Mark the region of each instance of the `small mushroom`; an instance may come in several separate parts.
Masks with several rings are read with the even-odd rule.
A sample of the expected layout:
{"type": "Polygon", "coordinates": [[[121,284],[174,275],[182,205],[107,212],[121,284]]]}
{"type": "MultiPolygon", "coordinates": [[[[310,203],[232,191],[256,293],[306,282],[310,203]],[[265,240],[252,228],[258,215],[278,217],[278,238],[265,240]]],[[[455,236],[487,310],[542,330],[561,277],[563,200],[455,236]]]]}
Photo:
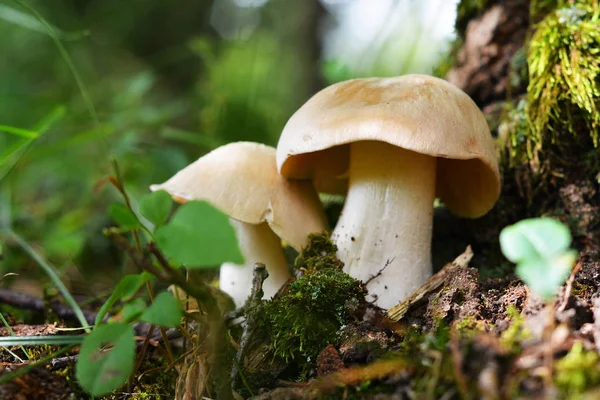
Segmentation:
{"type": "Polygon", "coordinates": [[[307,236],[311,233],[323,232],[326,228],[325,216],[317,193],[309,181],[288,181],[277,173],[274,148],[262,144],[247,142],[236,142],[217,148],[180,171],[165,183],[151,186],[151,190],[165,190],[177,201],[205,200],[229,216],[237,235],[239,245],[245,259],[244,266],[226,262],[220,267],[220,288],[230,295],[238,306],[244,302],[250,293],[254,263],[259,262],[265,263],[269,275],[263,286],[265,298],[270,298],[291,276],[283,251],[280,238],[298,251],[307,244],[307,236]]]}
{"type": "Polygon", "coordinates": [[[367,287],[380,307],[389,308],[415,291],[431,274],[431,244],[433,204],[437,195],[451,211],[462,217],[480,217],[492,208],[500,194],[500,182],[495,145],[484,116],[473,101],[461,90],[441,79],[420,75],[407,75],[401,77],[356,79],[335,84],[316,94],[293,115],[285,126],[277,148],[277,164],[281,174],[291,179],[311,179],[318,191],[332,193],[347,193],[344,208],[332,235],[347,273],[368,283],[367,287]]]}

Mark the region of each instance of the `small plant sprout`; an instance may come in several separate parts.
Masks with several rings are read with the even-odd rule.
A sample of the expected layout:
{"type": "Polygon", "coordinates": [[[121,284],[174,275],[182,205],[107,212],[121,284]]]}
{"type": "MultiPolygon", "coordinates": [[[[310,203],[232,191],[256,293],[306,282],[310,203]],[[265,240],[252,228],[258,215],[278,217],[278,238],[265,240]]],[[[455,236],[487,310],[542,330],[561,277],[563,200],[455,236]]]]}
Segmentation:
{"type": "Polygon", "coordinates": [[[506,258],[517,265],[515,272],[531,290],[547,301],[551,300],[556,294],[559,287],[564,284],[571,272],[577,257],[577,252],[569,248],[572,240],[571,235],[567,227],[558,221],[550,218],[534,218],[524,220],[503,229],[500,235],[500,241],[501,249],[506,258]]]}
{"type": "Polygon", "coordinates": [[[473,218],[486,214],[495,203],[500,193],[500,182],[495,145],[484,117],[475,103],[461,90],[443,80],[424,75],[408,75],[403,77],[357,79],[335,84],[316,94],[291,117],[283,131],[277,148],[277,163],[281,174],[292,179],[312,179],[318,191],[342,194],[347,190],[346,202],[332,237],[338,248],[338,256],[345,264],[345,271],[355,278],[363,280],[381,308],[389,308],[410,295],[428,279],[432,271],[430,254],[434,198],[438,197],[458,216],[473,218]]]}
{"type": "Polygon", "coordinates": [[[250,293],[254,263],[260,262],[266,265],[269,276],[263,286],[266,298],[271,298],[291,276],[283,251],[280,238],[298,251],[307,244],[308,234],[326,231],[326,219],[318,195],[309,181],[288,181],[277,173],[274,148],[261,144],[246,142],[236,142],[217,148],[182,170],[163,184],[150,186],[152,190],[166,190],[176,201],[205,200],[229,216],[236,231],[239,245],[245,260],[244,264],[225,263],[221,265],[220,278],[221,289],[230,295],[238,306],[244,302],[250,293]]]}

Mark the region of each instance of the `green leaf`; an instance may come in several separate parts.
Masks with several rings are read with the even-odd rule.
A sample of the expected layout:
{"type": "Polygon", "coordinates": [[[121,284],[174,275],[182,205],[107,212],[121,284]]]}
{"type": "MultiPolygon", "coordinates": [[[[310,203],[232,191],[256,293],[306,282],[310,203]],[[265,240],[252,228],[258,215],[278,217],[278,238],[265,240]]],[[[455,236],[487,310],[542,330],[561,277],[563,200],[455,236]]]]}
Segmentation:
{"type": "Polygon", "coordinates": [[[112,203],[108,210],[108,214],[119,224],[121,228],[130,230],[139,228],[141,226],[136,215],[124,205],[119,203],[112,203]]]}
{"type": "Polygon", "coordinates": [[[531,259],[537,259],[551,256],[562,253],[568,249],[572,240],[571,235],[567,227],[558,221],[550,218],[534,218],[524,220],[503,229],[500,235],[500,243],[502,251],[506,258],[515,263],[531,259]]]}
{"type": "Polygon", "coordinates": [[[175,327],[180,325],[183,312],[179,302],[168,292],[163,292],[156,297],[153,303],[141,316],[141,320],[155,325],[159,325],[165,327],[175,327]]]}
{"type": "Polygon", "coordinates": [[[511,261],[517,263],[516,273],[530,289],[540,296],[548,300],[555,296],[559,287],[564,284],[571,272],[577,257],[577,251],[568,250],[572,239],[568,228],[558,221],[548,218],[527,219],[506,228],[500,233],[500,243],[503,254],[511,261]]]}
{"type": "Polygon", "coordinates": [[[95,323],[96,325],[100,324],[112,306],[120,299],[126,300],[136,294],[142,286],[144,284],[151,278],[150,274],[145,272],[137,275],[127,275],[121,279],[106,302],[102,306],[96,317],[95,323]]]}
{"type": "Polygon", "coordinates": [[[172,203],[171,196],[166,191],[160,190],[145,196],[139,201],[139,212],[156,226],[162,225],[167,218],[172,208],[172,203]]]}
{"type": "Polygon", "coordinates": [[[131,325],[118,323],[98,326],[84,341],[79,352],[79,357],[76,367],[76,376],[81,387],[93,396],[101,396],[107,394],[123,385],[129,377],[133,370],[135,350],[134,333],[131,325]],[[108,344],[110,348],[106,349],[108,344]]]}
{"type": "Polygon", "coordinates": [[[129,322],[136,321],[141,315],[147,307],[147,306],[143,299],[139,298],[135,298],[126,304],[123,308],[120,313],[121,320],[129,322]]]}
{"type": "Polygon", "coordinates": [[[531,290],[545,299],[550,299],[555,296],[559,287],[563,285],[570,274],[577,256],[577,252],[572,250],[551,259],[545,259],[541,258],[529,260],[523,263],[518,264],[515,272],[531,290]]]}
{"type": "Polygon", "coordinates": [[[168,224],[157,229],[155,236],[157,243],[166,256],[184,264],[190,268],[200,268],[215,267],[225,262],[242,263],[244,260],[238,245],[234,229],[231,225],[227,216],[206,202],[194,201],[185,204],[180,208],[168,224]]]}

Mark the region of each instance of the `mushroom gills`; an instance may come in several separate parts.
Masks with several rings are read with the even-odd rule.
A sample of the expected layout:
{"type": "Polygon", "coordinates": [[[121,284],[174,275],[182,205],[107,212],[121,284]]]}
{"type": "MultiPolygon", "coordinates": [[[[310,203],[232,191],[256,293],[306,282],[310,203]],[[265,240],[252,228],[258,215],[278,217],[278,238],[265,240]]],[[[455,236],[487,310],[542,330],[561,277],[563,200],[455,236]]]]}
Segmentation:
{"type": "Polygon", "coordinates": [[[232,297],[237,307],[242,306],[251,293],[254,264],[258,262],[265,264],[269,276],[263,284],[264,299],[271,298],[291,276],[279,237],[273,232],[266,222],[257,225],[241,222],[231,218],[230,223],[234,227],[240,248],[245,260],[244,264],[225,263],[221,265],[219,281],[220,289],[232,297]]]}
{"type": "Polygon", "coordinates": [[[436,158],[396,147],[384,142],[368,141],[350,143],[349,186],[344,208],[332,236],[338,248],[338,256],[345,263],[344,272],[367,283],[370,301],[377,295],[376,305],[387,309],[407,297],[422,285],[431,275],[431,244],[433,204],[435,198],[436,158]]]}

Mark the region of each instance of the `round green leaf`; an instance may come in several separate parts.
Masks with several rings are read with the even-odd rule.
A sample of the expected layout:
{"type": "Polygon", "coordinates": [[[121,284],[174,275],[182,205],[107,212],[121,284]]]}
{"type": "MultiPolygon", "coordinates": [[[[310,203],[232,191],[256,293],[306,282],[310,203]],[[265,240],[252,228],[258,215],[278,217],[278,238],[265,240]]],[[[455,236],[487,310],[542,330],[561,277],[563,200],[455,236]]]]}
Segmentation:
{"type": "Polygon", "coordinates": [[[157,229],[155,236],[156,241],[159,247],[165,255],[191,268],[200,268],[215,267],[225,262],[242,263],[244,260],[238,245],[236,236],[227,216],[206,202],[194,201],[185,204],[180,208],[168,224],[157,229]]]}
{"type": "Polygon", "coordinates": [[[100,324],[113,305],[120,299],[126,300],[136,294],[139,290],[151,277],[147,272],[142,272],[144,273],[133,275],[127,275],[122,278],[116,286],[107,300],[100,309],[96,317],[95,323],[96,325],[100,324]]]}
{"type": "Polygon", "coordinates": [[[86,337],[81,347],[76,368],[76,376],[81,387],[93,396],[101,396],[107,394],[123,385],[129,377],[133,370],[135,350],[134,333],[131,325],[118,323],[98,326],[90,335],[86,337]]]}
{"type": "Polygon", "coordinates": [[[140,298],[135,298],[125,304],[119,314],[120,320],[128,322],[136,321],[145,310],[146,310],[147,306],[144,300],[140,298]]]}
{"type": "Polygon", "coordinates": [[[147,195],[142,198],[139,203],[139,212],[156,226],[162,225],[167,218],[172,208],[172,203],[171,196],[166,191],[160,190],[147,195]]]}
{"type": "Polygon", "coordinates": [[[577,252],[572,250],[549,259],[545,259],[541,258],[528,260],[517,265],[515,272],[531,290],[540,296],[546,299],[550,299],[556,295],[558,288],[564,284],[571,272],[577,256],[577,252]]]}
{"type": "Polygon", "coordinates": [[[140,224],[136,215],[124,205],[119,203],[112,203],[108,210],[108,213],[113,220],[118,223],[121,228],[126,229],[136,229],[140,227],[140,224]]]}
{"type": "Polygon", "coordinates": [[[548,258],[566,251],[569,247],[572,239],[568,228],[563,224],[556,220],[549,218],[535,218],[524,220],[503,229],[500,235],[500,241],[501,249],[506,258],[515,263],[519,263],[529,260],[536,260],[542,258],[548,258]]]}
{"type": "Polygon", "coordinates": [[[180,325],[183,314],[182,309],[178,301],[168,292],[163,292],[156,297],[153,303],[142,315],[140,319],[151,324],[166,327],[175,327],[180,325]]]}

